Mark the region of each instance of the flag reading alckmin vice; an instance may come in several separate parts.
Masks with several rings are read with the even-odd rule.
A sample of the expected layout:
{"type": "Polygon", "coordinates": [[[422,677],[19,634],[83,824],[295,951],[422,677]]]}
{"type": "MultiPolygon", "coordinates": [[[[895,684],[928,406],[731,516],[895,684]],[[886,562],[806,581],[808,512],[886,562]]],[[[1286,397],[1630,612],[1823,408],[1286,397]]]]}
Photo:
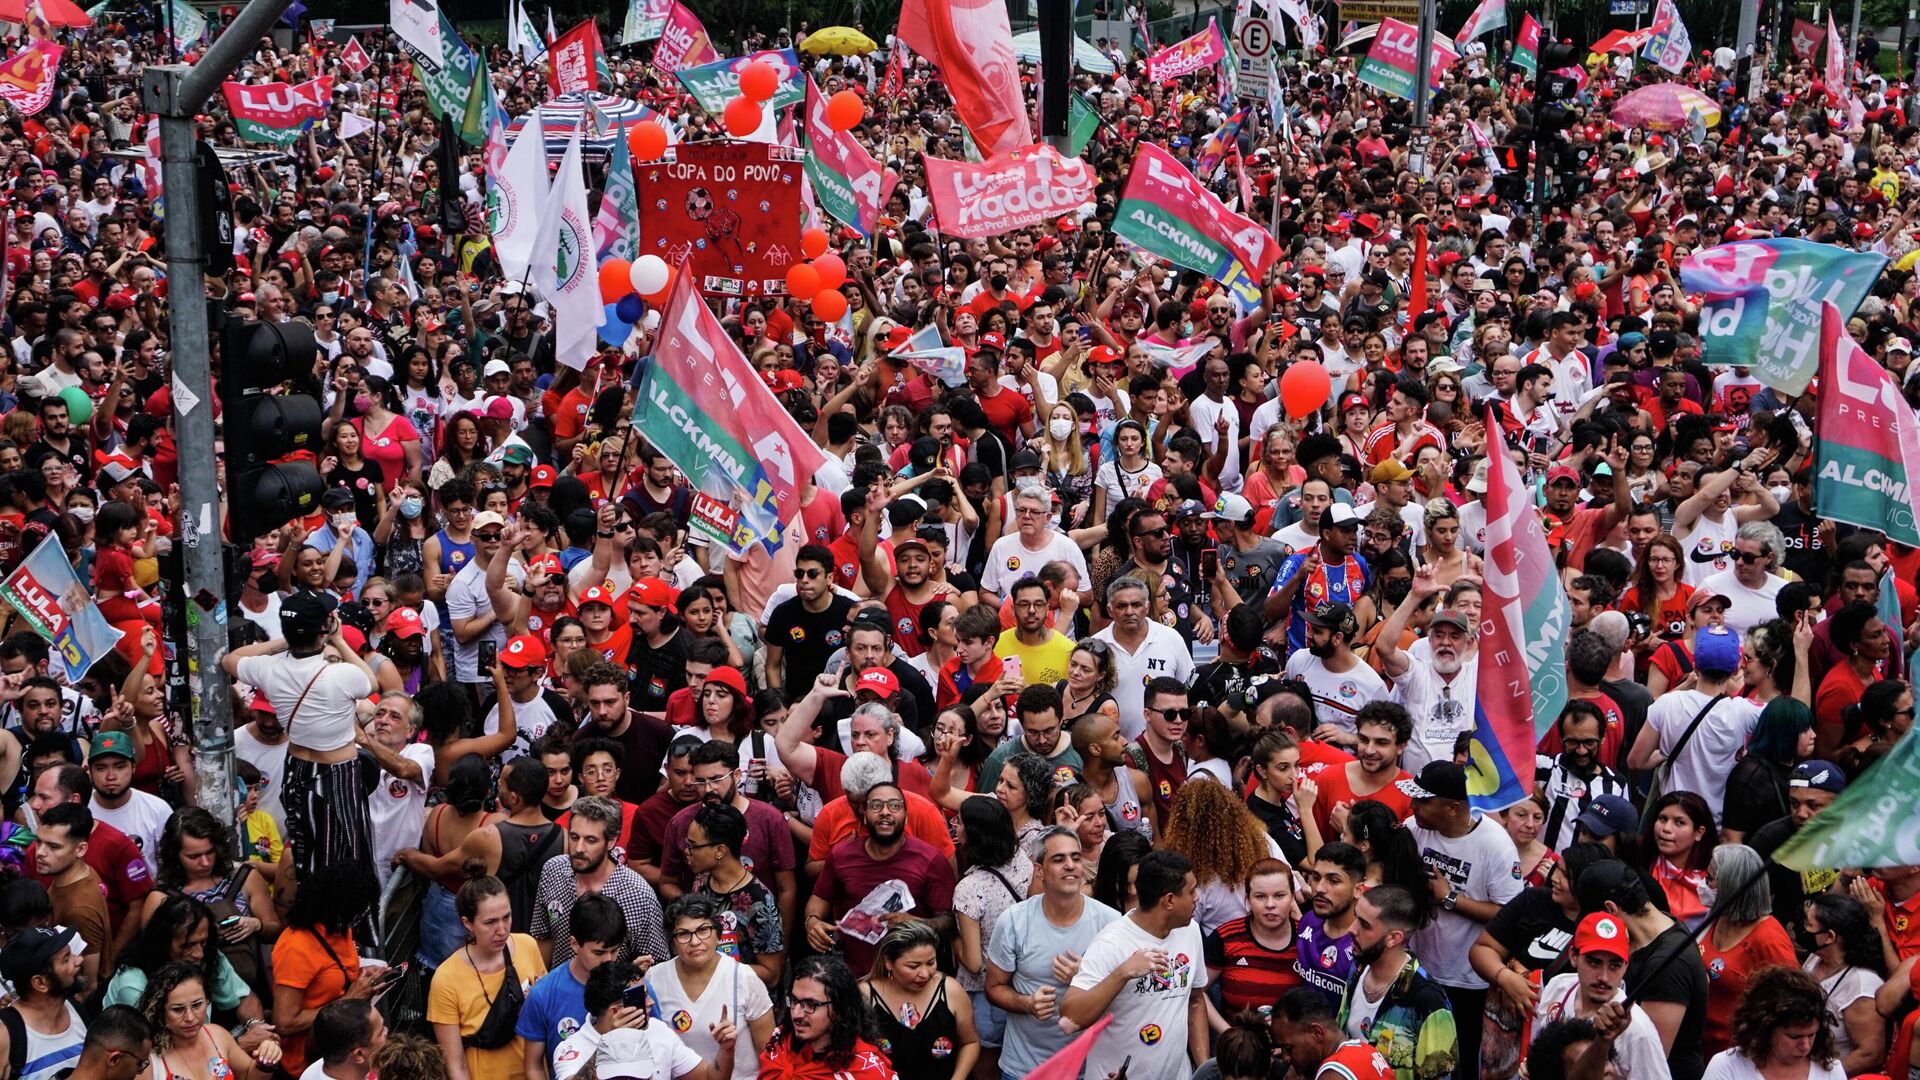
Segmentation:
{"type": "Polygon", "coordinates": [[[1920,476],[1920,431],[1916,431],[1916,418],[1890,372],[1862,350],[1845,329],[1846,317],[1830,302],[1821,305],[1819,427],[1815,465],[1815,513],[1820,517],[1881,532],[1895,542],[1911,546],[1920,545],[1920,526],[1915,521],[1920,505],[1910,480],[1920,476]]]}

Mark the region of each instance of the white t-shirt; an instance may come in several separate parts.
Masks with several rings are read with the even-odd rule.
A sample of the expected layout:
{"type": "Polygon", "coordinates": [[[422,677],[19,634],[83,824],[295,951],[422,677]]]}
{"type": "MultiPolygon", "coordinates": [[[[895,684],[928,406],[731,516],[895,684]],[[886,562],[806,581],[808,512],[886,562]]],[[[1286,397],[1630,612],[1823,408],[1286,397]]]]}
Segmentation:
{"type": "Polygon", "coordinates": [[[1313,692],[1316,716],[1319,723],[1332,725],[1350,734],[1355,731],[1355,715],[1363,705],[1388,698],[1387,687],[1379,674],[1361,660],[1354,658],[1352,667],[1343,672],[1332,672],[1323,660],[1305,648],[1293,653],[1286,665],[1286,676],[1304,680],[1313,692]]]}
{"type": "Polygon", "coordinates": [[[1303,552],[1318,542],[1319,537],[1306,531],[1303,521],[1297,521],[1275,532],[1272,538],[1285,546],[1290,553],[1303,552]]]}
{"type": "Polygon", "coordinates": [[[258,802],[259,808],[268,812],[285,835],[285,813],[281,798],[290,742],[285,741],[272,745],[261,742],[250,729],[249,725],[235,728],[234,733],[235,755],[258,769],[267,785],[258,802]]]}
{"type": "Polygon", "coordinates": [[[355,702],[374,693],[373,681],[359,665],[330,661],[322,654],[296,658],[286,653],[243,657],[237,664],[236,678],[265,692],[292,744],[325,753],[354,743],[357,728],[355,702]]]}
{"type": "Polygon", "coordinates": [[[1114,1020],[1095,1042],[1086,1060],[1085,1075],[1101,1078],[1116,1071],[1129,1056],[1129,1080],[1186,1080],[1193,1070],[1188,1057],[1188,1021],[1190,996],[1207,985],[1202,932],[1196,921],[1172,931],[1165,939],[1152,936],[1129,917],[1122,917],[1096,933],[1070,986],[1076,991],[1091,990],[1140,949],[1161,949],[1168,955],[1168,969],[1131,980],[1114,996],[1108,1011],[1114,1020]]]}
{"type": "MultiPolygon", "coordinates": [[[[487,566],[477,557],[463,566],[448,586],[446,597],[450,630],[460,620],[474,617],[493,608],[486,585],[487,566]]],[[[480,635],[465,643],[455,641],[453,649],[454,669],[452,674],[455,682],[472,683],[487,681],[478,672],[479,647],[481,642],[491,640],[499,647],[504,647],[507,639],[504,626],[497,620],[480,635]]],[[[516,562],[511,562],[508,575],[513,585],[524,583],[524,569],[516,562]]]]}
{"type": "MultiPolygon", "coordinates": [[[[1630,1080],[1671,1080],[1671,1071],[1659,1032],[1644,1009],[1637,1004],[1630,1006],[1629,1027],[1615,1040],[1613,1055],[1622,1075],[1630,1080]]],[[[1581,999],[1580,976],[1572,971],[1554,977],[1542,988],[1535,1010],[1534,1022],[1536,1031],[1546,1024],[1564,1019],[1589,1017],[1592,1012],[1581,999]]],[[[1617,987],[1613,1001],[1625,1000],[1625,990],[1617,987]]]]}
{"type": "MultiPolygon", "coordinates": [[[[1424,548],[1427,543],[1425,524],[1425,514],[1422,508],[1413,502],[1399,508],[1398,515],[1406,527],[1409,540],[1414,549],[1424,548]]],[[[1355,513],[1363,523],[1371,516],[1378,505],[1377,501],[1355,507],[1355,513]]]]}
{"type": "Polygon", "coordinates": [[[1771,573],[1767,575],[1760,589],[1751,589],[1738,580],[1736,568],[1707,577],[1701,586],[1717,595],[1729,597],[1730,603],[1725,619],[1726,624],[1744,636],[1754,627],[1778,617],[1775,598],[1786,583],[1785,579],[1771,573]]]}
{"type": "Polygon", "coordinates": [[[1146,624],[1148,633],[1137,651],[1131,652],[1115,639],[1113,625],[1103,629],[1094,636],[1113,646],[1117,680],[1113,693],[1122,735],[1129,740],[1137,739],[1145,727],[1144,711],[1145,687],[1150,678],[1168,676],[1190,684],[1194,668],[1190,651],[1178,632],[1160,623],[1149,620],[1146,624]]]}
{"type": "MultiPolygon", "coordinates": [[[[652,1073],[647,1073],[644,1063],[640,1071],[656,1080],[668,1080],[686,1075],[699,1068],[704,1062],[663,1022],[654,1018],[642,1029],[617,1029],[629,1036],[639,1036],[644,1055],[649,1055],[654,1063],[652,1073]]],[[[570,1080],[595,1056],[606,1037],[588,1023],[560,1044],[554,1055],[553,1072],[556,1080],[570,1080]]]]}
{"type": "Polygon", "coordinates": [[[990,549],[980,584],[982,589],[1004,597],[1012,585],[1025,578],[1037,575],[1045,564],[1058,560],[1066,561],[1077,570],[1082,588],[1092,581],[1082,551],[1070,538],[1059,532],[1047,531],[1039,551],[1027,549],[1018,531],[1000,537],[990,549]]]}
{"type": "MultiPolygon", "coordinates": [[[[690,1000],[678,976],[676,963],[657,963],[646,972],[646,984],[660,1014],[677,1033],[687,1048],[702,1059],[713,1060],[719,1051],[709,1029],[719,1023],[723,1007],[744,1033],[746,1025],[767,1014],[773,1008],[770,995],[762,979],[753,969],[723,954],[700,999],[690,1000]]],[[[759,1073],[759,1064],[747,1043],[737,1050],[732,1076],[737,1080],[751,1080],[759,1073]]]]}
{"type": "MultiPolygon", "coordinates": [[[[1672,765],[1670,787],[1674,790],[1690,790],[1702,796],[1718,821],[1722,814],[1727,780],[1756,725],[1762,706],[1745,698],[1729,697],[1717,702],[1672,765]]],[[[1657,731],[1659,749],[1669,758],[1695,717],[1706,707],[1712,696],[1698,690],[1669,691],[1655,700],[1649,709],[1647,723],[1657,731]]]]}
{"type": "Polygon", "coordinates": [[[1231,398],[1216,402],[1203,395],[1189,402],[1189,412],[1195,432],[1209,456],[1217,448],[1219,435],[1216,426],[1218,419],[1224,417],[1229,426],[1226,436],[1229,448],[1219,476],[1220,488],[1225,491],[1238,491],[1241,485],[1241,473],[1237,449],[1240,432],[1238,408],[1231,398]]]}
{"type": "Polygon", "coordinates": [[[248,621],[260,627],[269,640],[277,640],[283,637],[280,619],[281,600],[277,594],[269,593],[267,597],[267,603],[263,610],[256,613],[241,607],[242,616],[248,621]]]}
{"type": "MultiPolygon", "coordinates": [[[[557,720],[543,693],[537,693],[532,701],[524,703],[515,700],[516,737],[514,743],[501,753],[503,763],[525,755],[557,720]]],[[[499,731],[500,711],[497,701],[489,708],[483,723],[484,734],[492,735],[499,731]]]]}
{"type": "MultiPolygon", "coordinates": [[[[1472,831],[1457,839],[1419,827],[1412,816],[1406,822],[1428,868],[1440,868],[1464,899],[1504,905],[1518,895],[1522,887],[1522,869],[1515,845],[1503,826],[1490,815],[1479,816],[1472,831]]],[[[1431,924],[1413,932],[1411,949],[1437,984],[1480,990],[1488,985],[1472,968],[1467,954],[1484,929],[1484,924],[1461,913],[1441,910],[1431,924]]]]}
{"type": "MultiPolygon", "coordinates": [[[[1763,1080],[1763,1075],[1746,1056],[1736,1049],[1728,1049],[1713,1056],[1707,1064],[1701,1080],[1763,1080]]],[[[1809,1061],[1807,1080],[1846,1080],[1846,1075],[1837,1058],[1831,1065],[1822,1065],[1816,1061],[1809,1061]]]]}
{"type": "Polygon", "coordinates": [[[401,757],[420,766],[422,773],[422,783],[405,780],[382,769],[378,785],[368,796],[368,801],[374,848],[374,867],[383,887],[393,870],[390,864],[392,855],[402,847],[411,846],[421,834],[425,816],[426,783],[431,781],[435,767],[435,756],[432,748],[420,743],[412,743],[398,751],[401,757]]]}
{"type": "Polygon", "coordinates": [[[95,819],[113,826],[128,836],[139,849],[150,873],[157,875],[157,855],[159,840],[174,809],[162,799],[136,788],[128,790],[129,799],[116,810],[104,807],[97,792],[92,797],[89,808],[95,819]]]}
{"type": "MultiPolygon", "coordinates": [[[[1702,513],[1685,532],[1676,527],[1673,534],[1686,554],[1683,566],[1683,581],[1698,588],[1713,576],[1731,572],[1733,565],[1732,555],[1739,524],[1730,510],[1718,523],[1702,513]]],[[[1774,617],[1769,606],[1769,618],[1774,617]]]]}
{"type": "MultiPolygon", "coordinates": [[[[1444,680],[1434,671],[1429,654],[1410,664],[1406,672],[1395,679],[1389,699],[1406,709],[1412,720],[1412,733],[1401,759],[1401,767],[1416,775],[1431,760],[1451,760],[1458,735],[1473,728],[1476,699],[1478,652],[1462,663],[1461,669],[1450,681],[1444,680]]],[[[1425,638],[1415,644],[1426,645],[1425,638]]]]}

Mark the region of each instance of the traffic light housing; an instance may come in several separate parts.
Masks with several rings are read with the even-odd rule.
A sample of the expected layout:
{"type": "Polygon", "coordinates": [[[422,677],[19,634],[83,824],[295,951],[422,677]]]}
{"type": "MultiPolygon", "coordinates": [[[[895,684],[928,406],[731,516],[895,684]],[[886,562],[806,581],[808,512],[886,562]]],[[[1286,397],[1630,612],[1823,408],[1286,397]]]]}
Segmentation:
{"type": "Polygon", "coordinates": [[[324,484],[315,464],[325,414],[314,390],[313,370],[320,351],[310,328],[304,323],[271,323],[233,319],[222,330],[221,396],[228,481],[226,490],[230,534],[242,547],[268,531],[315,512],[324,484]],[[291,383],[291,392],[276,392],[291,383]]]}
{"type": "MultiPolygon", "coordinates": [[[[1568,168],[1563,154],[1568,143],[1566,134],[1575,120],[1570,104],[1580,91],[1578,81],[1571,76],[1557,73],[1579,63],[1579,52],[1573,45],[1560,42],[1542,43],[1537,57],[1533,117],[1533,141],[1538,164],[1542,167],[1552,162],[1563,173],[1568,168]]],[[[1544,173],[1539,173],[1540,181],[1544,185],[1544,173]]],[[[1544,187],[1538,194],[1544,198],[1544,187]]]]}

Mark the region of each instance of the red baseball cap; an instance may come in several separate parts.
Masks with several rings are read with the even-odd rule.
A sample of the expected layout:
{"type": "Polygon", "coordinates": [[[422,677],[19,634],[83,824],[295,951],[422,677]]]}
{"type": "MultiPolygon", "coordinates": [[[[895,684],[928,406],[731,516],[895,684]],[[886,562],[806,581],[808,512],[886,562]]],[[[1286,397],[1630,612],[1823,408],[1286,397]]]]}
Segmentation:
{"type": "Polygon", "coordinates": [[[546,665],[548,658],[548,650],[544,643],[537,635],[523,634],[510,639],[506,646],[499,651],[499,660],[509,667],[521,669],[546,665]]]}
{"type": "Polygon", "coordinates": [[[1629,959],[1630,949],[1626,927],[1617,917],[1603,912],[1595,912],[1586,916],[1577,927],[1572,944],[1578,953],[1598,952],[1613,955],[1624,961],[1629,959]]]}
{"type": "Polygon", "coordinates": [[[1091,347],[1088,354],[1087,363],[1094,365],[1106,365],[1123,363],[1123,358],[1112,346],[1102,345],[1091,347]]]}
{"type": "Polygon", "coordinates": [[[882,667],[868,668],[861,674],[854,688],[855,692],[870,691],[884,697],[891,697],[899,693],[900,689],[899,681],[890,670],[882,667]]]}
{"type": "Polygon", "coordinates": [[[662,579],[649,577],[636,580],[629,593],[630,600],[651,607],[663,608],[673,606],[679,592],[662,579]]]}
{"type": "Polygon", "coordinates": [[[549,552],[535,558],[527,564],[527,572],[530,577],[542,575],[562,575],[566,572],[558,554],[549,552]]]}
{"type": "Polygon", "coordinates": [[[990,349],[997,352],[1002,352],[1006,349],[1002,336],[996,333],[989,332],[981,336],[978,349],[990,349]]]}
{"type": "Polygon", "coordinates": [[[394,609],[387,619],[386,632],[399,637],[416,637],[424,634],[424,626],[420,614],[411,607],[399,607],[394,609]]]}
{"type": "Polygon", "coordinates": [[[614,603],[611,595],[607,589],[601,586],[593,586],[584,591],[576,605],[577,609],[583,609],[587,606],[596,604],[613,607],[614,603]]]}
{"type": "Polygon", "coordinates": [[[552,488],[558,475],[557,470],[550,465],[543,464],[535,467],[531,474],[529,482],[529,488],[552,488]]]}
{"type": "Polygon", "coordinates": [[[1557,465],[1548,470],[1546,482],[1550,485],[1564,480],[1579,484],[1581,479],[1579,471],[1568,465],[1557,465]]]}

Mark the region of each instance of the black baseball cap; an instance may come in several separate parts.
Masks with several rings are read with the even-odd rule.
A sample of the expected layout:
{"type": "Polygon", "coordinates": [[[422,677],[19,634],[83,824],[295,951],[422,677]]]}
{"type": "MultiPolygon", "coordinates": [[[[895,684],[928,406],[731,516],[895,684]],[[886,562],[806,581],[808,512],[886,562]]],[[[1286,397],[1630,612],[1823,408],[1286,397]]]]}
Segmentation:
{"type": "Polygon", "coordinates": [[[1413,799],[1425,799],[1438,798],[1465,802],[1468,798],[1466,773],[1462,766],[1449,760],[1434,760],[1424,766],[1417,778],[1399,780],[1396,785],[1402,793],[1413,799]]]}

